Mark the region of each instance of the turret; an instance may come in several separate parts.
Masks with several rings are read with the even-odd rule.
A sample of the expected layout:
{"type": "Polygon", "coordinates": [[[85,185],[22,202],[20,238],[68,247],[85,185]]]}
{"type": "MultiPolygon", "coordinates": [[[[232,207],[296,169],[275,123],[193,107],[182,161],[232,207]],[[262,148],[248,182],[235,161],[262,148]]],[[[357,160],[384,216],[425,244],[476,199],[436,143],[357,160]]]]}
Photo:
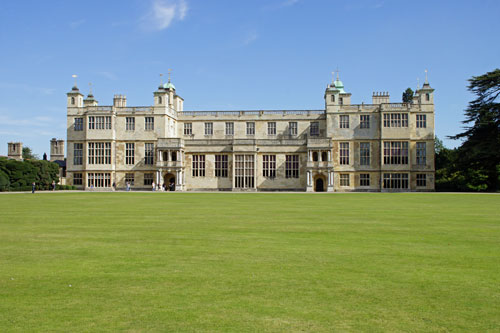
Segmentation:
{"type": "Polygon", "coordinates": [[[74,80],[75,78],[75,83],[70,92],[67,93],[67,106],[70,107],[83,107],[83,94],[81,94],[77,85],[76,78],[78,77],[75,75],[73,75],[74,80]]]}
{"type": "Polygon", "coordinates": [[[24,145],[20,142],[9,142],[8,145],[8,156],[9,158],[21,161],[23,160],[22,153],[22,145],[24,145]]]}
{"type": "Polygon", "coordinates": [[[372,104],[376,105],[390,103],[390,97],[388,92],[373,92],[372,97],[372,104]]]}
{"type": "Polygon", "coordinates": [[[127,99],[125,95],[114,95],[113,102],[113,106],[116,107],[126,107],[127,103],[127,99]]]}
{"type": "Polygon", "coordinates": [[[64,140],[57,140],[56,138],[52,138],[50,142],[50,161],[63,160],[64,160],[64,140]]]}
{"type": "Polygon", "coordinates": [[[332,111],[339,110],[338,106],[343,105],[350,105],[351,101],[351,93],[347,93],[344,89],[344,86],[342,82],[339,78],[338,70],[337,72],[337,76],[335,81],[332,80],[332,83],[327,86],[325,93],[325,106],[328,111],[332,111]]]}
{"type": "Polygon", "coordinates": [[[98,101],[94,99],[94,96],[92,92],[92,88],[91,84],[89,84],[90,90],[89,88],[89,93],[87,96],[83,101],[84,107],[89,106],[96,106],[98,105],[98,101]]]}
{"type": "Polygon", "coordinates": [[[430,85],[428,81],[427,72],[429,71],[425,70],[425,81],[421,89],[417,90],[417,92],[420,98],[420,103],[423,105],[430,105],[434,104],[433,98],[433,94],[434,90],[430,85]]]}

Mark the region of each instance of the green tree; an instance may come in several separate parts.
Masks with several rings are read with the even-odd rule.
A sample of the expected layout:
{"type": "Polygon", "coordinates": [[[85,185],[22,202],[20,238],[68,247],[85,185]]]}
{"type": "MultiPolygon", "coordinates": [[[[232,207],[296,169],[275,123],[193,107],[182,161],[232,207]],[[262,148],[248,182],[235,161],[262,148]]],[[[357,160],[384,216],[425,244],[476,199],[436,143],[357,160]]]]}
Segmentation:
{"type": "Polygon", "coordinates": [[[4,172],[1,169],[0,171],[0,191],[8,191],[10,185],[10,181],[8,175],[4,172]]]}
{"type": "Polygon", "coordinates": [[[499,185],[500,145],[500,105],[499,101],[500,89],[500,69],[496,69],[483,75],[472,77],[469,81],[468,90],[474,93],[478,97],[470,102],[468,107],[465,111],[465,117],[464,124],[469,124],[462,133],[456,135],[451,137],[453,139],[463,139],[465,140],[459,148],[459,158],[458,163],[461,169],[470,171],[474,170],[473,175],[478,173],[484,176],[473,178],[480,179],[484,178],[486,189],[490,191],[499,191],[499,185]]]}
{"type": "Polygon", "coordinates": [[[39,159],[37,155],[33,153],[31,148],[27,146],[22,148],[22,155],[23,159],[35,160],[39,159]]]}
{"type": "Polygon", "coordinates": [[[412,103],[414,93],[412,89],[410,88],[408,88],[403,92],[402,97],[402,102],[405,103],[412,103]]]}

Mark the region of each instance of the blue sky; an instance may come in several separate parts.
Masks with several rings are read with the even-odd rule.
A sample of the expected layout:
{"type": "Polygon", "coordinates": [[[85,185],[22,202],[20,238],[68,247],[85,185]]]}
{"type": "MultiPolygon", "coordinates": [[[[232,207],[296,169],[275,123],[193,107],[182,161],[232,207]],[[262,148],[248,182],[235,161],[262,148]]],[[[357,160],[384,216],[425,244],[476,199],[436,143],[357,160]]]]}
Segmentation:
{"type": "Polygon", "coordinates": [[[332,71],[339,67],[341,78],[354,103],[370,103],[372,91],[389,91],[392,101],[400,102],[402,92],[408,87],[415,88],[418,76],[423,82],[425,69],[429,69],[429,81],[435,89],[436,117],[436,133],[449,146],[456,146],[458,142],[444,138],[461,131],[463,112],[472,96],[466,89],[467,79],[500,67],[500,0],[469,1],[331,0],[203,1],[199,0],[43,1],[4,1],[0,1],[0,155],[6,155],[8,141],[21,141],[40,155],[49,151],[49,138],[66,138],[66,95],[73,83],[72,74],[78,74],[78,84],[83,92],[88,93],[88,83],[92,82],[94,94],[100,105],[110,105],[114,93],[126,94],[130,106],[152,105],[152,93],[159,84],[159,74],[173,69],[172,80],[185,102],[185,110],[274,109],[320,109],[324,107],[323,93],[332,71]]]}

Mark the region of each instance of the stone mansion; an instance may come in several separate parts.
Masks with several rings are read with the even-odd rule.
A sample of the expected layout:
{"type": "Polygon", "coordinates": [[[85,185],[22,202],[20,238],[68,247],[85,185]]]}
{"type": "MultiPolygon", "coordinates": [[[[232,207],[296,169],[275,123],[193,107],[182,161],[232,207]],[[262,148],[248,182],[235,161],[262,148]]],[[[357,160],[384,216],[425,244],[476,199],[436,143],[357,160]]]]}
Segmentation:
{"type": "Polygon", "coordinates": [[[324,94],[325,108],[321,110],[192,111],[184,111],[182,99],[171,82],[160,85],[154,93],[154,106],[128,107],[125,95],[114,95],[113,106],[99,106],[91,92],[86,98],[75,85],[67,95],[67,170],[66,183],[82,189],[123,189],[129,183],[132,190],[151,189],[153,185],[170,185],[177,191],[329,191],[434,191],[434,91],[427,82],[417,90],[411,103],[390,103],[389,93],[373,93],[372,104],[351,104],[351,97],[337,76],[336,80],[328,84],[324,94]]]}

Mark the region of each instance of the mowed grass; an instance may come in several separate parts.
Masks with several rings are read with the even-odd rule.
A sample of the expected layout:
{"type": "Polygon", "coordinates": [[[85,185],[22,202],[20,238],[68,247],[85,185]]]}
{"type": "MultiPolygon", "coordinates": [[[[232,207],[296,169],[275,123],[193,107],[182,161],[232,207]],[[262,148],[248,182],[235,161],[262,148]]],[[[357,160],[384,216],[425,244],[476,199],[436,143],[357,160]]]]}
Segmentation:
{"type": "Polygon", "coordinates": [[[499,332],[500,325],[500,194],[273,194],[191,193],[38,193],[0,195],[0,331],[97,332],[101,331],[282,332],[306,331],[313,332],[342,331],[388,332],[393,331],[438,332],[499,332]]]}

